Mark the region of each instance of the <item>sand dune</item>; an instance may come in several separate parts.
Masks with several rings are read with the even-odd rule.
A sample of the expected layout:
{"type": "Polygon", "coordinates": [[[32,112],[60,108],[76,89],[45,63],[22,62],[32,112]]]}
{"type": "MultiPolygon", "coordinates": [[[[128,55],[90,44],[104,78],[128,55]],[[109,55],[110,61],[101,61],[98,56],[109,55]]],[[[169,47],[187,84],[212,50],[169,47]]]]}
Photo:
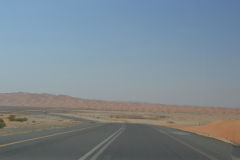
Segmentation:
{"type": "Polygon", "coordinates": [[[0,93],[0,105],[15,106],[31,106],[54,107],[74,107],[86,109],[102,110],[117,111],[150,112],[182,112],[189,113],[193,112],[202,113],[231,113],[240,114],[240,109],[227,108],[211,107],[184,106],[171,105],[157,104],[135,103],[127,102],[115,102],[111,101],[93,100],[78,98],[73,97],[64,95],[40,94],[26,93],[22,92],[15,93],[0,93]]]}

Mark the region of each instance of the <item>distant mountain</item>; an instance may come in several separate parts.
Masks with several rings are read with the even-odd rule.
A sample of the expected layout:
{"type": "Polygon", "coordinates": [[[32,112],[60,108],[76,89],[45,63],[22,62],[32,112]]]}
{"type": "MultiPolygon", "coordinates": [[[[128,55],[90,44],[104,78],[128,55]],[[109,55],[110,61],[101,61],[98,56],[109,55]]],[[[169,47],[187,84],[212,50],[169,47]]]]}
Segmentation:
{"type": "Polygon", "coordinates": [[[73,97],[64,95],[56,95],[43,93],[43,94],[28,93],[22,92],[17,92],[15,93],[0,93],[0,105],[15,106],[34,106],[53,107],[88,107],[89,103],[90,105],[94,105],[96,103],[101,103],[101,101],[91,100],[84,99],[78,98],[73,97]]]}
{"type": "Polygon", "coordinates": [[[54,107],[75,107],[84,109],[105,110],[123,111],[144,112],[202,112],[207,113],[211,112],[218,113],[240,113],[240,109],[226,108],[214,107],[180,106],[174,105],[152,104],[141,103],[121,102],[107,101],[97,100],[93,100],[78,98],[73,97],[64,95],[40,94],[30,93],[19,92],[15,93],[0,93],[0,106],[31,106],[54,107]]]}

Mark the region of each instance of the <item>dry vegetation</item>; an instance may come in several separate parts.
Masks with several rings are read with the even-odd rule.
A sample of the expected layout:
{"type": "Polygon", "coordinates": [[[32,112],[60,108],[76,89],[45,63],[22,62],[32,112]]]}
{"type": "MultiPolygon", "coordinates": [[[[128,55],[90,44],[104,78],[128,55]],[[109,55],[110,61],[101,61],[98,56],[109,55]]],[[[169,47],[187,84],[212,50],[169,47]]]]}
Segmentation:
{"type": "Polygon", "coordinates": [[[6,125],[4,120],[0,118],[0,128],[4,128],[6,125]]]}
{"type": "Polygon", "coordinates": [[[206,124],[213,121],[222,119],[229,120],[240,119],[240,116],[237,114],[207,113],[166,113],[162,112],[162,113],[140,112],[134,112],[112,111],[102,111],[80,110],[68,110],[68,112],[61,113],[61,114],[70,116],[83,118],[88,119],[105,122],[119,122],[140,123],[150,124],[163,125],[174,124],[181,125],[185,125],[189,126],[194,125],[201,125],[206,124]]]}
{"type": "Polygon", "coordinates": [[[0,119],[3,119],[6,124],[6,126],[5,127],[0,129],[0,136],[7,135],[22,133],[26,133],[31,132],[45,130],[57,128],[60,128],[69,126],[82,124],[83,122],[69,120],[51,116],[45,115],[40,115],[28,113],[21,112],[21,113],[1,114],[0,115],[0,119]],[[9,119],[10,115],[12,115],[13,114],[17,116],[15,117],[21,117],[14,120],[9,119]],[[21,120],[25,118],[27,118],[27,122],[26,120],[21,120]]]}

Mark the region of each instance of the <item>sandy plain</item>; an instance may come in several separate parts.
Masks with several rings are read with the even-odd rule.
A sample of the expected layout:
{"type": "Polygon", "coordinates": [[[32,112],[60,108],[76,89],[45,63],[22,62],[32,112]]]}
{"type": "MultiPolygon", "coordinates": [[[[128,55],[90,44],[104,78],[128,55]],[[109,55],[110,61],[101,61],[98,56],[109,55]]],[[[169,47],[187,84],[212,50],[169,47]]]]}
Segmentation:
{"type": "Polygon", "coordinates": [[[68,119],[66,119],[58,117],[51,116],[44,114],[34,114],[26,112],[19,112],[21,113],[15,112],[11,112],[13,113],[4,114],[0,114],[0,118],[1,118],[5,121],[6,125],[7,126],[1,129],[0,130],[0,136],[4,136],[8,135],[24,133],[34,132],[38,131],[47,130],[59,128],[68,127],[70,126],[83,124],[85,122],[76,121],[68,119]],[[25,117],[29,120],[23,122],[13,121],[9,121],[8,116],[11,115],[16,115],[16,117],[25,117]]]}

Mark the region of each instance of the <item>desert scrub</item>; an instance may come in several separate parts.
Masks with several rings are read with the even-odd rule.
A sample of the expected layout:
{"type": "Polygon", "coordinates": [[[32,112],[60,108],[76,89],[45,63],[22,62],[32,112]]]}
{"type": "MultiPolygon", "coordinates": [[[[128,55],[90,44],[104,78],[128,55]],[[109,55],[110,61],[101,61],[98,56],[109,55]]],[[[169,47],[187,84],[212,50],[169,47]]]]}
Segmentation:
{"type": "Polygon", "coordinates": [[[6,126],[6,125],[3,119],[0,118],[0,128],[2,128],[6,126]]]}
{"type": "Polygon", "coordinates": [[[168,121],[169,124],[174,124],[176,122],[172,121],[168,121]]]}
{"type": "Polygon", "coordinates": [[[25,117],[21,118],[15,118],[15,121],[23,122],[29,120],[25,117]]]}
{"type": "Polygon", "coordinates": [[[16,117],[15,115],[9,115],[8,119],[10,120],[8,121],[14,121],[16,117]]]}
{"type": "Polygon", "coordinates": [[[11,115],[8,117],[9,121],[16,121],[23,122],[29,120],[25,117],[21,118],[16,118],[16,116],[15,115],[11,115]]]}

